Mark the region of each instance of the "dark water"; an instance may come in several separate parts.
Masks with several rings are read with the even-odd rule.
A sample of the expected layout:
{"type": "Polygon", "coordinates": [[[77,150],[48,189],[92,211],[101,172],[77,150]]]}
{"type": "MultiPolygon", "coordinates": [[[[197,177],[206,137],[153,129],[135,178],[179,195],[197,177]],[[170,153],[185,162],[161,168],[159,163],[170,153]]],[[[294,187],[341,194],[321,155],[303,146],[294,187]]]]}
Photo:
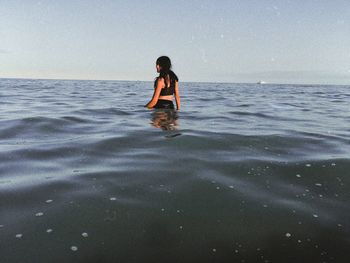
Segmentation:
{"type": "Polygon", "coordinates": [[[343,86],[314,86],[181,83],[182,106],[181,112],[156,111],[143,108],[152,95],[152,82],[30,80],[10,80],[2,79],[0,86],[0,262],[264,262],[350,262],[350,88],[343,86]]]}

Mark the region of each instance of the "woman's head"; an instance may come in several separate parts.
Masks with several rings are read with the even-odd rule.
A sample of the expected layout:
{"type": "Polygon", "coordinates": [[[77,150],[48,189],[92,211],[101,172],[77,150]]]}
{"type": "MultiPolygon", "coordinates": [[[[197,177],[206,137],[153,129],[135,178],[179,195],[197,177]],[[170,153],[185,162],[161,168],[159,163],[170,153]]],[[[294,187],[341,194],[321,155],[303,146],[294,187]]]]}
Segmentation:
{"type": "Polygon", "coordinates": [[[165,72],[169,72],[171,70],[171,66],[172,67],[170,58],[166,56],[162,56],[160,57],[156,60],[156,64],[157,72],[159,73],[161,71],[165,72]]]}
{"type": "Polygon", "coordinates": [[[170,58],[166,56],[160,56],[156,61],[156,68],[160,78],[164,78],[165,79],[169,77],[171,81],[178,81],[178,77],[176,75],[171,69],[172,67],[170,58]]]}

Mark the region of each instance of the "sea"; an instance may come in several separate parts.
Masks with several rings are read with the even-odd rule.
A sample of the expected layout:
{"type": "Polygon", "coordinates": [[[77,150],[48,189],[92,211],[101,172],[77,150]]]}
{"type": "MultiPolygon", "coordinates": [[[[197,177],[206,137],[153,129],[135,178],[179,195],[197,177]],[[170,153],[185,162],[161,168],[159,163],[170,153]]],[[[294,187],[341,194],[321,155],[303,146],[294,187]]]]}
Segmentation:
{"type": "Polygon", "coordinates": [[[0,263],[76,262],[80,263],[129,262],[202,262],[350,262],[350,86],[223,83],[202,83],[180,82],[181,107],[179,111],[144,108],[153,95],[153,81],[105,81],[14,79],[0,79],[0,263]]]}

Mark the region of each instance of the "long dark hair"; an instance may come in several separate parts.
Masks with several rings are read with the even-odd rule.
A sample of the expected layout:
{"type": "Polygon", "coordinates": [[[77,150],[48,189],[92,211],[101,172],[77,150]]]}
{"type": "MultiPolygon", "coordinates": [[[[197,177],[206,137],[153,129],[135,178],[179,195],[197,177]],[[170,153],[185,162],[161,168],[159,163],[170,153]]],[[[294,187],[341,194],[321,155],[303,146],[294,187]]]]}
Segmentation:
{"type": "Polygon", "coordinates": [[[178,78],[176,74],[171,70],[172,66],[170,58],[166,56],[161,56],[156,60],[156,64],[160,66],[161,69],[160,70],[159,77],[156,78],[155,83],[156,85],[156,83],[159,78],[163,78],[165,82],[166,87],[167,86],[166,79],[169,74],[170,82],[170,84],[176,81],[178,81],[178,78]]]}

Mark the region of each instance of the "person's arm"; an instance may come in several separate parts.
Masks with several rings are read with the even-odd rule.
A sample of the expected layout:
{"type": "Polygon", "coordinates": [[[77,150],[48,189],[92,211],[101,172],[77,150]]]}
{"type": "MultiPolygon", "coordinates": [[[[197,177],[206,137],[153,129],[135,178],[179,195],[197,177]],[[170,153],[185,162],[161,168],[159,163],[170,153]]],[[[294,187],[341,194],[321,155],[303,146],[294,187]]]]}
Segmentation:
{"type": "Polygon", "coordinates": [[[178,85],[178,81],[176,81],[175,84],[175,97],[177,108],[177,110],[180,110],[180,105],[181,107],[180,101],[180,97],[178,85]]]}
{"type": "Polygon", "coordinates": [[[146,107],[150,109],[154,107],[156,105],[160,95],[161,91],[161,90],[165,84],[163,78],[159,78],[157,81],[156,87],[154,91],[154,93],[152,99],[146,106],[146,107]]]}

